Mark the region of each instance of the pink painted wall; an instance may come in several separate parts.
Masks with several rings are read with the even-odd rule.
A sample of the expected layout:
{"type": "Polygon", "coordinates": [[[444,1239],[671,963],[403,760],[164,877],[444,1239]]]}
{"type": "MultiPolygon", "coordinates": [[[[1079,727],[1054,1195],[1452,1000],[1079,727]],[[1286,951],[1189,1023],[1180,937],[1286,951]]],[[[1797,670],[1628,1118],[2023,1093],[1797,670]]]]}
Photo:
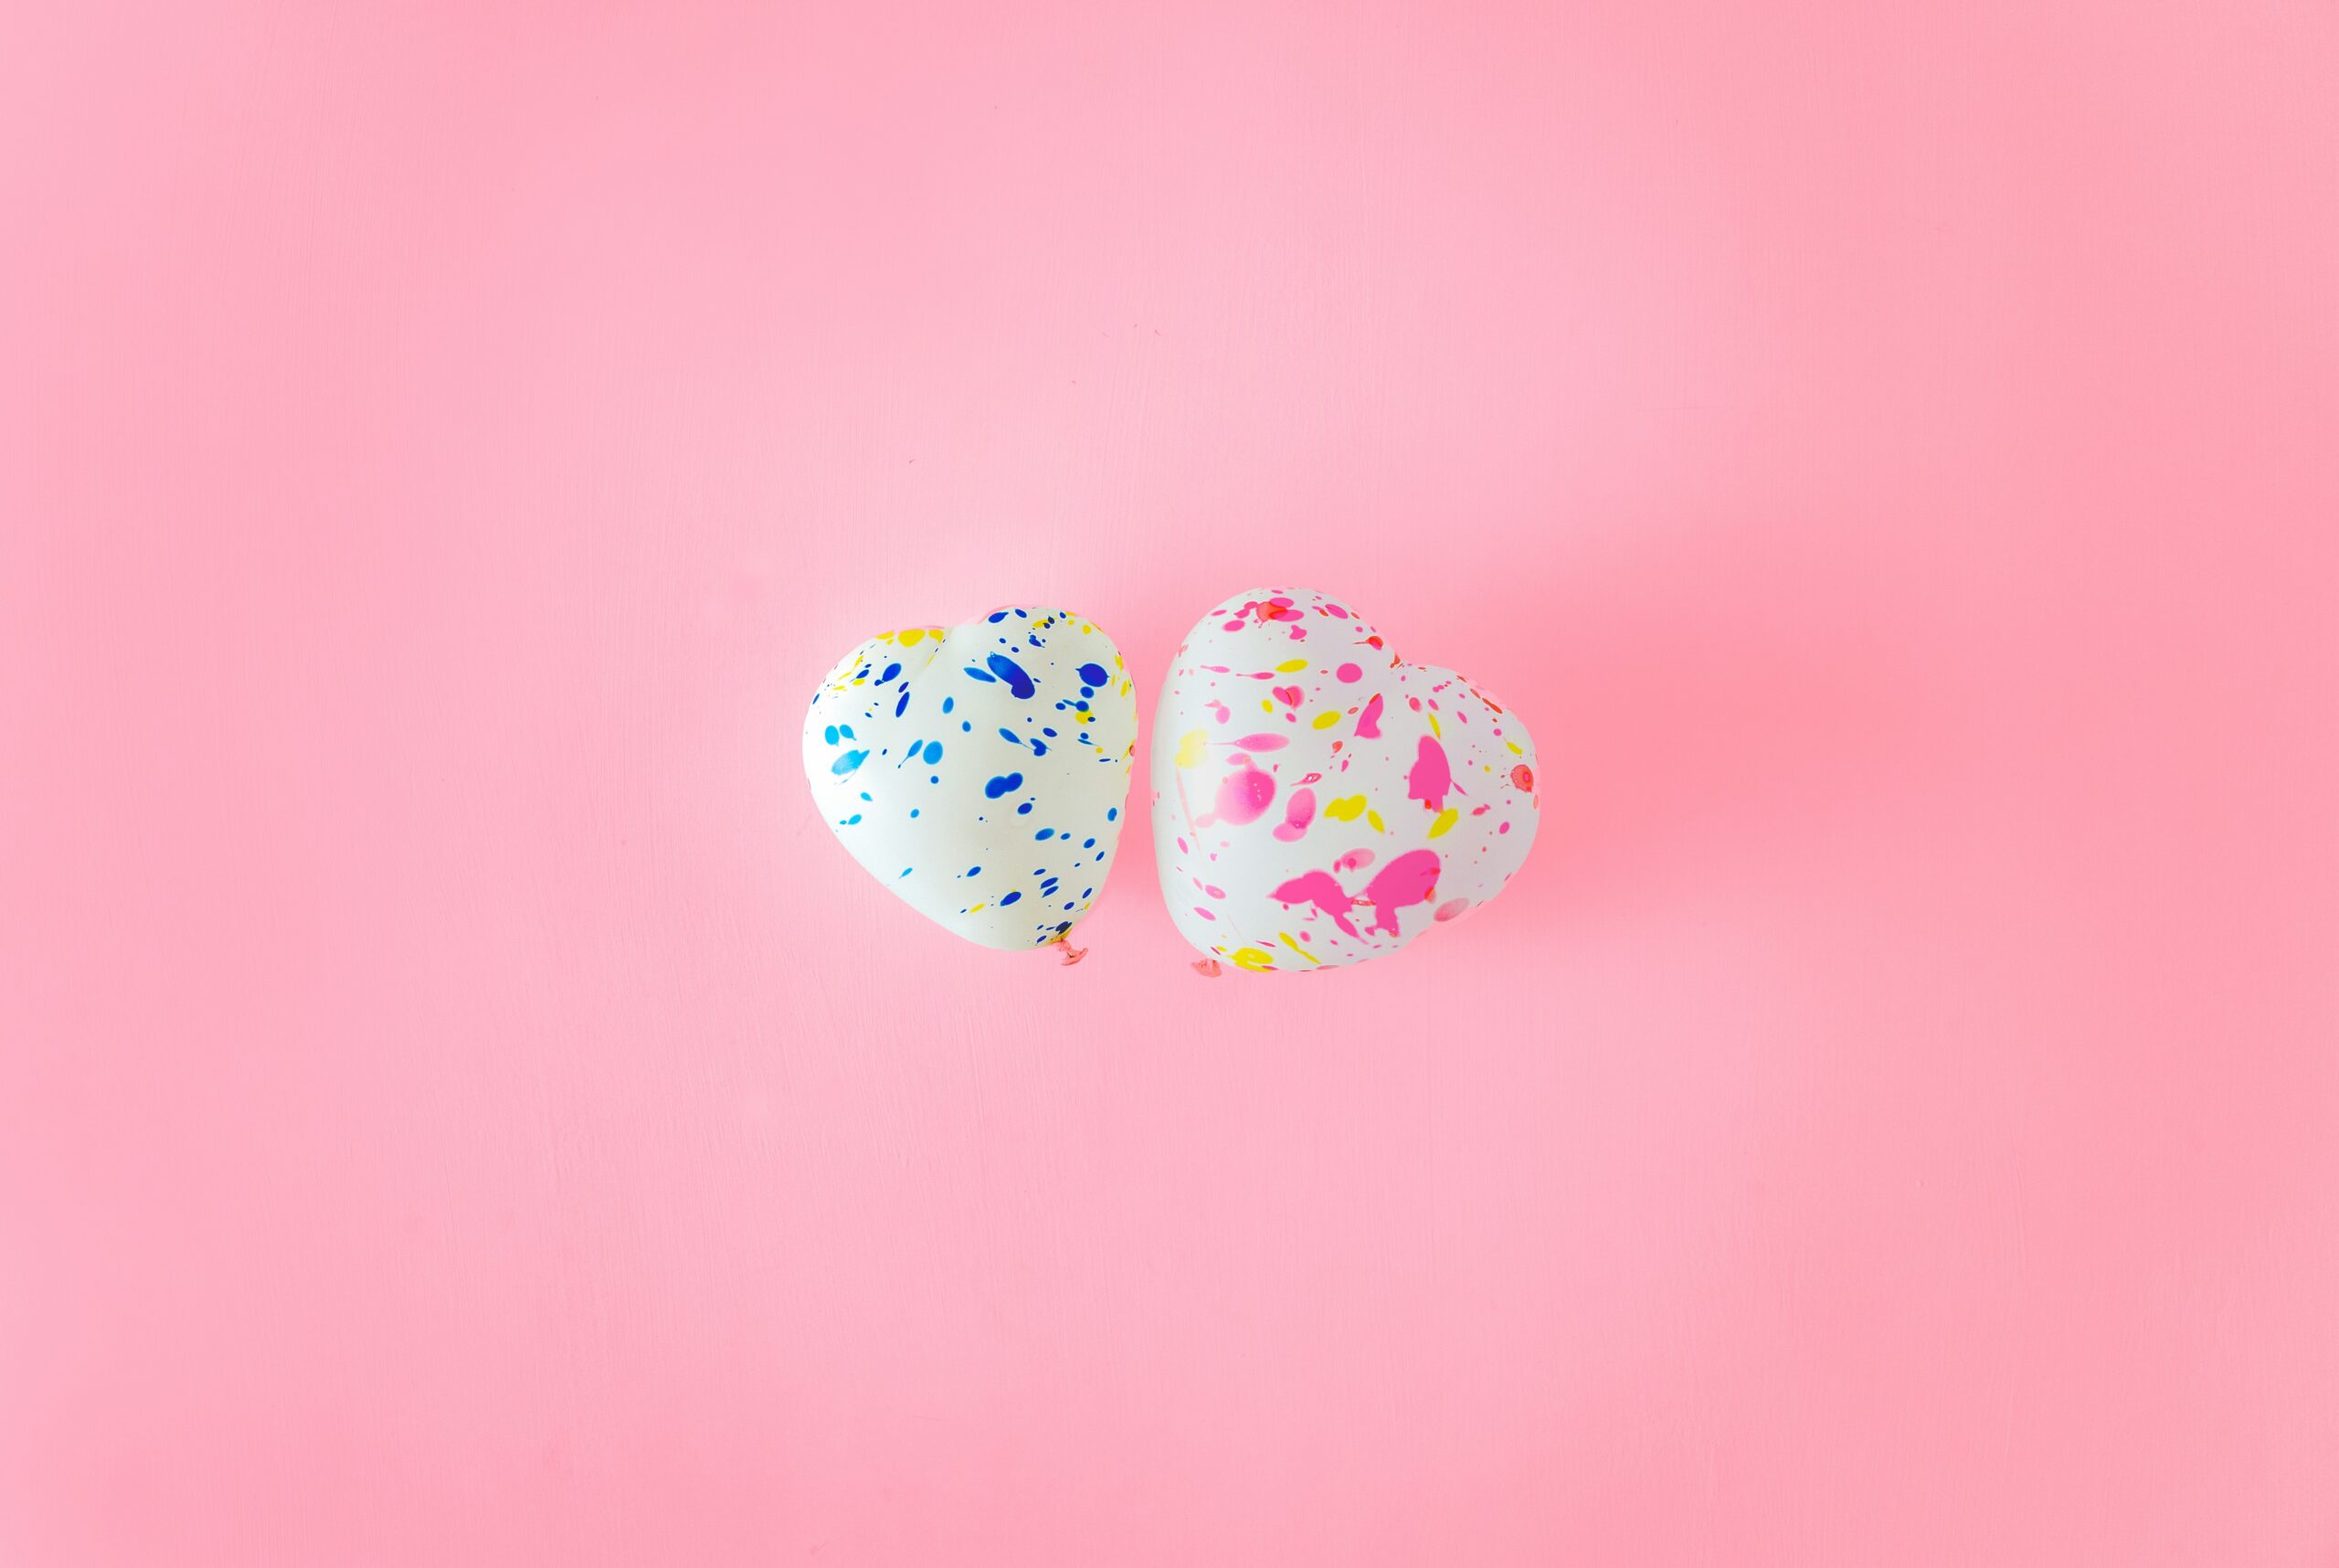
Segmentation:
{"type": "Polygon", "coordinates": [[[21,5],[0,30],[0,1559],[13,1565],[821,1564],[2332,1564],[2339,1545],[2339,14],[2327,5],[1117,6],[21,5]],[[1546,837],[1501,902],[1392,960],[1312,982],[1196,978],[1133,833],[1074,969],[964,948],[910,916],[828,841],[797,771],[796,725],[826,662],[868,631],[1027,598],[1099,617],[1128,652],[1147,712],[1178,635],[1223,591],[1274,579],[1330,588],[1523,712],[1545,757],[1546,837]]]}

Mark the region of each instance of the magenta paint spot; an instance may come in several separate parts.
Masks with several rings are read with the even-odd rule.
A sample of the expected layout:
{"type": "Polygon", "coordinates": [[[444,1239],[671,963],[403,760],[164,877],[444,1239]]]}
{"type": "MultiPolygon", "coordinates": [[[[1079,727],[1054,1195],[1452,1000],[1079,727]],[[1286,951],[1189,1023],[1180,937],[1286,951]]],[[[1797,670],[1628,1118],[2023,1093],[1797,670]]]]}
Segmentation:
{"type": "Polygon", "coordinates": [[[1284,843],[1297,842],[1304,836],[1316,815],[1316,800],[1313,791],[1304,787],[1293,791],[1287,800],[1285,822],[1274,830],[1274,837],[1284,843]]]}
{"type": "Polygon", "coordinates": [[[1328,602],[1321,607],[1324,613],[1338,619],[1345,620],[1349,619],[1349,612],[1340,606],[1328,602]]]}
{"type": "Polygon", "coordinates": [[[1299,783],[1303,785],[1312,784],[1320,780],[1323,776],[1320,772],[1311,771],[1299,779],[1299,783]]]}
{"type": "Polygon", "coordinates": [[[1222,702],[1213,701],[1209,704],[1216,723],[1222,725],[1230,721],[1230,711],[1222,702]]]}
{"type": "Polygon", "coordinates": [[[1498,834],[1506,834],[1509,830],[1510,824],[1507,820],[1499,824],[1498,831],[1498,834]]]}
{"type": "Polygon", "coordinates": [[[1264,733],[1242,736],[1233,744],[1247,751],[1267,752],[1283,748],[1288,745],[1287,737],[1272,734],[1264,733]]]}
{"type": "Polygon", "coordinates": [[[1276,786],[1272,777],[1257,769],[1247,767],[1229,773],[1221,782],[1215,802],[1217,819],[1237,825],[1246,824],[1257,820],[1274,800],[1276,786]]]}
{"type": "Polygon", "coordinates": [[[1273,695],[1288,707],[1297,708],[1304,697],[1304,691],[1298,685],[1273,687],[1273,695]]]}
{"type": "Polygon", "coordinates": [[[1455,898],[1438,906],[1434,914],[1434,919],[1438,922],[1445,922],[1456,918],[1470,907],[1469,900],[1463,898],[1455,898]]]}
{"type": "Polygon", "coordinates": [[[1223,901],[1226,895],[1223,890],[1216,885],[1203,885],[1202,890],[1210,897],[1216,900],[1223,901]]]}
{"type": "Polygon", "coordinates": [[[1341,873],[1362,869],[1374,863],[1376,859],[1375,852],[1369,848],[1359,847],[1343,853],[1333,862],[1333,871],[1341,873]]]}
{"type": "Polygon", "coordinates": [[[1206,907],[1196,906],[1193,912],[1206,919],[1216,920],[1214,913],[1206,907]]]}
{"type": "Polygon", "coordinates": [[[1376,692],[1368,701],[1359,717],[1355,728],[1355,735],[1360,738],[1376,739],[1381,737],[1380,721],[1383,707],[1383,697],[1376,692]]]}
{"type": "Polygon", "coordinates": [[[1362,673],[1361,668],[1354,662],[1344,662],[1338,667],[1335,673],[1338,679],[1344,683],[1352,683],[1360,680],[1362,673]]]}
{"type": "Polygon", "coordinates": [[[1360,901],[1373,905],[1375,919],[1368,930],[1401,934],[1396,916],[1398,909],[1432,899],[1442,863],[1434,852],[1426,849],[1410,851],[1392,859],[1372,880],[1360,901]]]}
{"type": "Polygon", "coordinates": [[[1405,795],[1434,811],[1445,810],[1445,792],[1454,789],[1454,769],[1445,763],[1445,747],[1437,744],[1436,736],[1424,735],[1422,738],[1421,748],[1413,757],[1413,770],[1405,776],[1405,795]]]}
{"type": "Polygon", "coordinates": [[[1344,934],[1351,938],[1360,936],[1346,914],[1355,901],[1349,897],[1336,877],[1328,872],[1312,871],[1286,882],[1272,891],[1270,896],[1286,905],[1309,905],[1326,914],[1344,934]]]}

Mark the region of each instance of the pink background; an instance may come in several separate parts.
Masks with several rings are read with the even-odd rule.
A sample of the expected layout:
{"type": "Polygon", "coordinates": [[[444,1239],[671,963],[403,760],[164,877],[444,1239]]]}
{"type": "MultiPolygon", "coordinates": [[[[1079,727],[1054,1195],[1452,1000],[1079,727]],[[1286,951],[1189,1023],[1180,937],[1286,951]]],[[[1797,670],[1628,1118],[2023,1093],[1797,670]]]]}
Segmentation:
{"type": "Polygon", "coordinates": [[[2140,5],[1146,7],[1013,2],[960,8],[17,5],[0,30],[0,1557],[11,1564],[2329,1564],[2339,1561],[2339,13],[2319,0],[2140,5]],[[797,724],[827,662],[873,630],[1035,599],[1098,617],[1127,649],[1148,715],[1176,638],[1221,593],[1277,578],[1328,588],[1520,709],[1544,752],[1546,836],[1501,902],[1392,960],[1317,980],[1199,980],[1132,832],[1074,969],[963,947],[897,907],[823,832],[797,769],[797,724]]]}

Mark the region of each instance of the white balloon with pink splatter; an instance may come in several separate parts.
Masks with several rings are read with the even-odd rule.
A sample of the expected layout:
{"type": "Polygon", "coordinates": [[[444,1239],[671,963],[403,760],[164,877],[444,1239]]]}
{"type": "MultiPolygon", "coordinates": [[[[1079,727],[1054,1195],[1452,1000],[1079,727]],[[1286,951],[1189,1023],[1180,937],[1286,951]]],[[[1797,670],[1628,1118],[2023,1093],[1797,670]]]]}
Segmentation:
{"type": "Polygon", "coordinates": [[[1387,954],[1494,898],[1524,861],[1537,829],[1539,804],[1534,745],[1522,723],[1453,671],[1400,660],[1375,628],[1345,604],[1316,591],[1271,588],[1234,596],[1201,620],[1177,652],[1159,700],[1152,752],[1153,822],[1162,889],[1179,931],[1202,954],[1257,972],[1291,972],[1352,964],[1387,954]]]}

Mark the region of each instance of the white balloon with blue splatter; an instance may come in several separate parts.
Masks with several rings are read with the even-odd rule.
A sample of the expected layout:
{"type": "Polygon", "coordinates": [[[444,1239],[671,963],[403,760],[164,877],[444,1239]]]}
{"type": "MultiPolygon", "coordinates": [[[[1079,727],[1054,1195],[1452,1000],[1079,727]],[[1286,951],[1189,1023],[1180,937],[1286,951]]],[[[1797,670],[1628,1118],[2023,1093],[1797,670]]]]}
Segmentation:
{"type": "Polygon", "coordinates": [[[1137,729],[1134,687],[1114,642],[1091,622],[1056,609],[1007,607],[956,628],[915,627],[873,637],[836,665],[812,700],[803,733],[803,760],[814,797],[831,830],[866,871],[918,912],[968,940],[996,949],[1030,948],[1060,941],[1086,913],[1106,880],[1124,817],[1137,729]]]}

